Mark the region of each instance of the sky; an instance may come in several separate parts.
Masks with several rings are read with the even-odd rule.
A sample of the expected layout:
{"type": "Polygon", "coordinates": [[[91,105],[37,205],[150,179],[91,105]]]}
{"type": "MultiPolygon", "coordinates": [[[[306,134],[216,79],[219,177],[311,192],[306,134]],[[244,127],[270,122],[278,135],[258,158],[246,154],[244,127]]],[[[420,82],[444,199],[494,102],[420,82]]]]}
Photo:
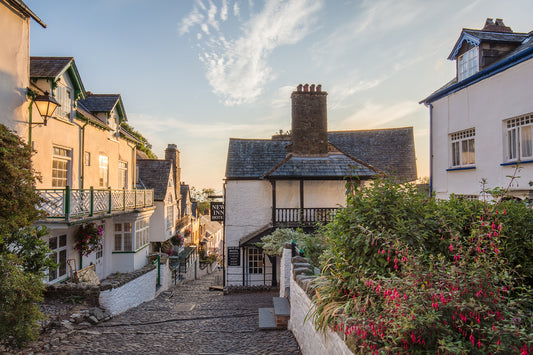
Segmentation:
{"type": "Polygon", "coordinates": [[[328,131],[388,128],[412,126],[414,130],[418,176],[429,176],[429,110],[418,102],[455,77],[455,63],[447,59],[463,28],[481,29],[487,17],[500,18],[516,32],[532,31],[533,0],[401,0],[272,0],[264,1],[242,0],[25,0],[26,4],[49,26],[45,29],[33,21],[31,26],[30,53],[34,56],[73,56],[86,90],[96,93],[118,93],[122,95],[129,123],[149,140],[156,155],[163,160],[167,144],[176,144],[181,154],[182,181],[198,188],[211,187],[221,192],[223,182],[229,138],[269,138],[280,130],[291,130],[290,94],[301,83],[322,84],[322,90],[328,92],[328,131]]]}

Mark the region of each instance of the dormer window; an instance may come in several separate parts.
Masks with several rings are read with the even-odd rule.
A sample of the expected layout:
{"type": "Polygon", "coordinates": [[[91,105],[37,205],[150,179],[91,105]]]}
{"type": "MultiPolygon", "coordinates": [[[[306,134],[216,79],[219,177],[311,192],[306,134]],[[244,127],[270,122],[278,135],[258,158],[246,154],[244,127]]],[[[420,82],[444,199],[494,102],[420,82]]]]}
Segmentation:
{"type": "Polygon", "coordinates": [[[479,71],[479,58],[478,54],[479,48],[478,46],[472,48],[457,58],[457,62],[458,80],[460,81],[465,79],[471,76],[479,71]]]}

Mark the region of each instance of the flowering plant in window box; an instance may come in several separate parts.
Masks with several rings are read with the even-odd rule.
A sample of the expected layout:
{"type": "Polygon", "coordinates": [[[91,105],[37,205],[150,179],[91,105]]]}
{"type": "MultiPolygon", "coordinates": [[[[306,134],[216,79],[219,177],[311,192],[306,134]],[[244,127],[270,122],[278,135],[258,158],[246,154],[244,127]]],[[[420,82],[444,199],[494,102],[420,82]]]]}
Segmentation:
{"type": "Polygon", "coordinates": [[[177,233],[170,239],[172,243],[172,244],[179,247],[183,246],[184,242],[184,238],[181,234],[177,233]]]}
{"type": "Polygon", "coordinates": [[[185,229],[184,234],[185,237],[189,237],[191,234],[191,230],[189,227],[185,229]]]}
{"type": "Polygon", "coordinates": [[[93,222],[88,224],[80,227],[75,236],[75,249],[80,250],[81,254],[86,256],[90,255],[93,251],[97,250],[101,242],[103,235],[103,228],[100,226],[96,226],[93,222]]]}

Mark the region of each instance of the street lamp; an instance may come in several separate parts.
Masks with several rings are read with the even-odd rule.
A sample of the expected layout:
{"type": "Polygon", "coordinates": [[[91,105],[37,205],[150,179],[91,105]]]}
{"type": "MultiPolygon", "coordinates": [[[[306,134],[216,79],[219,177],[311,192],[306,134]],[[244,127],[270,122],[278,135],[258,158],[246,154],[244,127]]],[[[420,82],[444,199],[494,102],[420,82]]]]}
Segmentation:
{"type": "Polygon", "coordinates": [[[43,123],[32,123],[35,124],[42,124],[46,126],[48,118],[52,117],[55,110],[60,104],[52,97],[46,91],[44,95],[39,95],[35,96],[34,101],[35,104],[39,113],[43,119],[43,123]]]}

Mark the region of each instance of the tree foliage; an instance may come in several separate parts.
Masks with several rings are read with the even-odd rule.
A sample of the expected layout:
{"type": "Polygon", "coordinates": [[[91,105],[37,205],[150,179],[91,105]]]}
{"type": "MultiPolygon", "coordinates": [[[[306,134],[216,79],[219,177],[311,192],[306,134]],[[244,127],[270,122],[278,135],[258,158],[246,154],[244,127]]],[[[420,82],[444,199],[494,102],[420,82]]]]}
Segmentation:
{"type": "Polygon", "coordinates": [[[362,187],[349,197],[346,208],[338,212],[334,221],[323,230],[329,248],[323,257],[326,265],[324,275],[317,280],[314,317],[319,328],[332,327],[347,336],[347,343],[355,353],[516,353],[533,351],[533,325],[531,290],[516,271],[518,264],[531,265],[526,254],[511,254],[522,248],[529,251],[532,237],[526,225],[533,222],[533,214],[517,202],[497,202],[492,204],[481,201],[470,201],[453,197],[448,201],[438,201],[425,195],[410,185],[399,185],[390,180],[378,180],[370,187],[362,187]]]}
{"type": "Polygon", "coordinates": [[[122,127],[129,133],[139,140],[139,143],[136,144],[136,149],[141,151],[147,154],[150,159],[157,159],[157,157],[152,151],[152,146],[146,138],[132,126],[125,122],[121,122],[121,127],[122,127]]]}
{"type": "Polygon", "coordinates": [[[193,186],[192,186],[190,190],[191,198],[197,201],[198,205],[198,210],[201,215],[209,214],[210,207],[210,203],[215,200],[212,196],[215,196],[216,193],[214,188],[205,188],[199,189],[193,186]]]}
{"type": "Polygon", "coordinates": [[[36,178],[31,166],[32,151],[20,138],[3,125],[0,126],[0,194],[0,343],[20,346],[36,337],[38,328],[37,322],[42,317],[37,308],[37,303],[42,297],[42,292],[44,287],[42,279],[47,268],[56,266],[48,256],[50,251],[41,237],[47,234],[46,229],[32,226],[36,221],[44,216],[37,207],[44,201],[35,190],[36,178]]]}

